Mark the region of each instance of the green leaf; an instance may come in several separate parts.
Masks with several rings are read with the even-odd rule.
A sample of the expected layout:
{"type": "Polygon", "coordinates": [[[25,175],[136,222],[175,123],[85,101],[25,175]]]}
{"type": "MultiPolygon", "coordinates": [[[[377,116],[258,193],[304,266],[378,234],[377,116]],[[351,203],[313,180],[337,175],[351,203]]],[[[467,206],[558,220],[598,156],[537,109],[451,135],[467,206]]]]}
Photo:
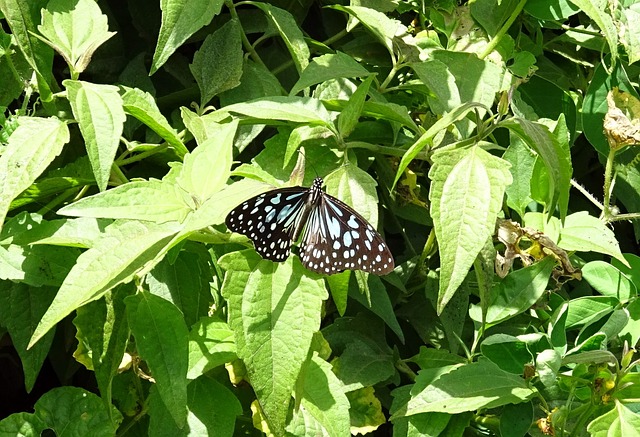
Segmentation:
{"type": "Polygon", "coordinates": [[[297,97],[274,96],[255,100],[244,103],[240,103],[224,107],[220,111],[239,114],[245,116],[250,117],[256,120],[276,120],[315,125],[322,125],[332,128],[331,118],[327,111],[319,100],[310,98],[297,97]]]}
{"type": "MultiPolygon", "coordinates": [[[[553,212],[556,206],[559,208],[561,217],[565,218],[567,211],[572,168],[567,135],[563,138],[556,131],[551,132],[547,126],[537,122],[533,122],[520,118],[512,118],[501,124],[520,137],[530,148],[538,153],[548,173],[548,190],[550,198],[547,199],[546,209],[549,215],[553,212]]],[[[564,116],[560,115],[555,130],[562,130],[558,127],[564,124],[564,116]]]]}
{"type": "Polygon", "coordinates": [[[54,82],[52,68],[54,51],[46,43],[36,36],[37,32],[36,25],[41,22],[41,11],[47,4],[49,0],[0,0],[0,9],[4,19],[11,29],[12,37],[15,43],[27,62],[35,72],[36,76],[38,92],[43,102],[49,102],[53,99],[50,84],[54,82]]]}
{"type": "Polygon", "coordinates": [[[70,216],[121,219],[134,219],[150,221],[157,223],[163,223],[173,221],[182,222],[192,210],[189,205],[186,193],[176,186],[165,181],[152,180],[131,182],[95,195],[84,198],[59,210],[58,214],[70,216]]]}
{"type": "MultiPolygon", "coordinates": [[[[74,353],[74,358],[85,365],[89,370],[94,370],[97,383],[102,397],[110,404],[112,396],[112,382],[118,371],[129,340],[130,332],[125,313],[124,298],[133,292],[133,287],[118,287],[105,294],[104,298],[90,303],[77,309],[77,314],[73,322],[77,329],[76,336],[79,345],[74,353]]],[[[33,347],[37,348],[41,342],[39,342],[33,347]]]]}
{"type": "Polygon", "coordinates": [[[300,386],[300,409],[305,411],[295,414],[291,422],[286,429],[294,435],[308,435],[305,431],[305,424],[310,418],[304,419],[299,416],[309,416],[319,425],[323,432],[322,434],[331,436],[348,435],[350,417],[349,402],[343,391],[342,384],[331,369],[331,365],[319,357],[315,352],[311,359],[306,363],[302,376],[302,381],[298,382],[300,386]]]}
{"type": "Polygon", "coordinates": [[[150,128],[174,148],[179,157],[183,157],[188,151],[184,144],[173,127],[168,122],[158,108],[156,103],[152,95],[139,89],[124,87],[122,88],[126,91],[122,96],[125,112],[139,120],[150,128]]]}
{"type": "Polygon", "coordinates": [[[361,313],[356,317],[350,317],[342,318],[323,329],[323,335],[329,343],[336,358],[332,361],[334,374],[345,384],[344,391],[350,391],[377,384],[390,378],[394,375],[395,370],[394,366],[395,362],[392,351],[384,341],[385,330],[382,321],[370,314],[361,313]]]}
{"type": "Polygon", "coordinates": [[[621,253],[619,245],[614,233],[606,224],[605,222],[591,215],[586,211],[582,211],[569,215],[565,218],[564,225],[561,230],[558,245],[564,249],[570,251],[592,251],[601,253],[612,256],[623,264],[628,266],[628,263],[621,253]]]}
{"type": "Polygon", "coordinates": [[[518,375],[523,375],[525,364],[533,363],[533,356],[529,351],[525,342],[513,336],[505,334],[495,334],[488,337],[482,342],[481,347],[482,355],[489,359],[504,371],[518,375]]]}
{"type": "Polygon", "coordinates": [[[208,312],[211,302],[211,270],[208,264],[210,260],[208,254],[185,251],[181,251],[173,257],[163,258],[149,273],[145,278],[149,292],[162,298],[174,304],[182,313],[186,323],[190,326],[197,322],[200,317],[208,312]]]}
{"type": "Polygon", "coordinates": [[[640,415],[627,407],[616,399],[614,409],[596,418],[588,424],[587,429],[592,437],[627,437],[640,436],[640,415]]]}
{"type": "Polygon", "coordinates": [[[69,131],[67,125],[56,118],[42,118],[18,117],[19,125],[9,138],[0,158],[0,223],[3,223],[12,200],[31,185],[36,179],[60,153],[63,147],[69,140],[69,131]]]}
{"type": "Polygon", "coordinates": [[[189,413],[188,420],[189,435],[228,436],[236,435],[234,431],[237,417],[243,414],[242,405],[231,390],[215,380],[207,377],[201,377],[189,384],[187,388],[189,413]]]}
{"type": "Polygon", "coordinates": [[[635,299],[627,305],[625,309],[628,313],[629,319],[626,325],[621,330],[618,335],[622,340],[628,341],[629,344],[636,344],[640,337],[640,299],[635,299]]]}
{"type": "Polygon", "coordinates": [[[127,318],[139,352],[141,356],[149,366],[159,394],[177,425],[181,428],[186,423],[187,415],[187,384],[188,356],[188,330],[181,313],[173,304],[159,297],[146,292],[140,292],[125,299],[127,318]]]}
{"type": "Polygon", "coordinates": [[[351,78],[368,76],[372,74],[359,63],[350,56],[338,51],[335,54],[331,53],[316,57],[309,64],[302,72],[299,79],[292,88],[290,94],[292,96],[297,94],[302,90],[316,84],[322,83],[331,79],[344,78],[351,78]]]}
{"type": "Polygon", "coordinates": [[[248,3],[262,10],[273,25],[283,40],[288,49],[298,73],[301,73],[307,66],[309,62],[310,52],[303,34],[291,13],[285,10],[267,3],[249,1],[248,3]]]}
{"type": "Polygon", "coordinates": [[[115,408],[106,405],[100,397],[88,391],[77,387],[66,386],[53,389],[41,396],[35,404],[35,414],[51,429],[58,435],[89,435],[99,437],[106,437],[115,435],[119,424],[122,420],[122,416],[115,408]]]}
{"type": "Polygon", "coordinates": [[[524,144],[517,136],[511,134],[511,141],[509,146],[502,157],[511,164],[510,171],[512,176],[513,182],[506,190],[507,200],[507,205],[518,213],[520,217],[524,217],[528,205],[532,202],[531,193],[531,179],[536,157],[524,144]]]}
{"type": "Polygon", "coordinates": [[[71,71],[72,78],[77,79],[77,75],[86,69],[94,53],[102,44],[115,35],[115,32],[108,32],[107,16],[102,13],[97,3],[92,0],[51,0],[42,11],[42,24],[38,26],[38,30],[45,37],[45,41],[64,58],[71,71]]]}
{"type": "Polygon", "coordinates": [[[184,157],[184,163],[177,182],[183,189],[194,197],[201,204],[224,187],[230,175],[233,152],[233,145],[239,121],[235,120],[226,124],[218,125],[216,130],[209,126],[208,139],[201,143],[190,153],[184,157]]]}
{"type": "Polygon", "coordinates": [[[104,231],[107,226],[112,223],[113,220],[89,218],[79,218],[77,219],[64,219],[48,221],[44,221],[41,225],[31,228],[24,236],[25,240],[18,240],[16,244],[30,244],[55,245],[85,248],[91,247],[104,231]]]}
{"type": "MultiPolygon", "coordinates": [[[[484,323],[496,324],[522,313],[529,309],[544,293],[555,264],[553,257],[548,257],[527,267],[510,272],[506,277],[499,282],[494,283],[484,323]]],[[[470,313],[471,318],[477,322],[482,322],[482,314],[479,306],[472,306],[470,313]]]]}
{"type": "Polygon", "coordinates": [[[536,366],[536,370],[539,376],[541,382],[546,388],[551,388],[557,385],[558,374],[562,366],[562,357],[561,353],[553,349],[546,349],[538,354],[535,361],[536,366]]]}
{"type": "Polygon", "coordinates": [[[162,21],[155,52],[154,53],[150,74],[154,74],[185,41],[201,28],[210,23],[214,16],[219,14],[223,4],[223,0],[216,0],[212,1],[206,0],[161,0],[160,5],[162,12],[162,21]]]}
{"type": "Polygon", "coordinates": [[[239,85],[242,72],[243,58],[240,23],[235,19],[231,19],[215,32],[207,36],[201,47],[194,55],[193,62],[189,67],[198,84],[201,94],[201,107],[205,106],[213,97],[226,90],[231,89],[239,85]]]}
{"type": "Polygon", "coordinates": [[[195,379],[210,370],[216,367],[232,361],[237,358],[236,351],[236,346],[233,338],[234,334],[228,324],[216,317],[203,317],[192,327],[189,337],[189,369],[187,375],[187,379],[195,379]]]}
{"type": "Polygon", "coordinates": [[[461,105],[462,99],[456,82],[456,78],[450,70],[447,64],[437,59],[430,59],[423,62],[412,63],[410,66],[422,83],[427,86],[430,92],[426,97],[430,107],[436,114],[443,115],[461,105]]]}
{"type": "Polygon", "coordinates": [[[579,297],[569,301],[569,310],[566,323],[566,328],[569,329],[579,326],[589,324],[612,312],[620,303],[617,298],[608,296],[588,296],[586,297],[579,297]]]}
{"type": "Polygon", "coordinates": [[[52,286],[60,286],[78,256],[77,249],[61,247],[7,245],[9,246],[0,246],[0,278],[20,282],[37,287],[45,285],[52,286]]]}
{"type": "Polygon", "coordinates": [[[219,259],[219,264],[226,272],[221,292],[228,301],[230,324],[235,333],[238,355],[244,362],[253,388],[272,430],[284,430],[292,391],[308,353],[313,333],[319,329],[322,301],[328,297],[322,280],[309,278],[297,257],[290,257],[285,263],[275,263],[263,259],[253,250],[226,254],[219,259]]]}
{"type": "Polygon", "coordinates": [[[175,224],[156,225],[151,223],[121,221],[110,225],[98,241],[80,256],[57,293],[56,297],[38,325],[28,346],[33,346],[40,338],[61,320],[80,306],[103,296],[108,290],[121,283],[126,283],[161,250],[179,229],[175,224]]]}
{"type": "Polygon", "coordinates": [[[351,96],[343,110],[338,117],[338,130],[342,137],[348,137],[351,133],[359,121],[370,86],[375,76],[370,76],[361,83],[355,92],[351,96]]]}
{"type": "Polygon", "coordinates": [[[84,140],[95,178],[101,191],[106,189],[115,155],[121,137],[126,116],[122,107],[123,103],[116,86],[93,84],[88,82],[67,80],[62,83],[67,89],[68,98],[75,118],[78,122],[84,140]]]}
{"type": "Polygon", "coordinates": [[[269,185],[248,179],[244,179],[228,186],[213,195],[206,201],[194,212],[188,216],[184,223],[184,232],[188,232],[195,231],[210,226],[224,223],[226,216],[231,210],[244,201],[273,188],[269,185]]]}
{"type": "Polygon", "coordinates": [[[367,275],[365,287],[369,290],[370,296],[370,302],[368,302],[361,290],[363,288],[361,285],[359,290],[350,294],[351,297],[380,317],[398,337],[404,344],[404,335],[393,310],[393,306],[386,289],[380,278],[374,275],[367,275]]]}
{"type": "Polygon", "coordinates": [[[27,413],[14,413],[5,418],[0,421],[0,434],[8,436],[37,436],[42,435],[43,432],[47,427],[43,420],[35,414],[27,413]]]}
{"type": "Polygon", "coordinates": [[[347,7],[339,5],[334,5],[333,8],[346,12],[355,18],[381,43],[382,43],[393,57],[394,51],[394,38],[398,35],[406,34],[406,28],[397,20],[389,18],[384,14],[368,7],[360,6],[353,6],[347,7]]]}
{"type": "Polygon", "coordinates": [[[471,103],[464,103],[441,118],[436,122],[425,132],[414,143],[404,154],[398,167],[392,188],[394,188],[406,169],[414,158],[426,147],[432,144],[434,137],[441,131],[448,128],[454,122],[466,116],[468,112],[472,111],[476,107],[483,107],[482,105],[471,103]]]}
{"type": "Polygon", "coordinates": [[[625,253],[624,256],[626,262],[624,263],[616,259],[612,260],[612,265],[617,268],[631,280],[636,287],[635,289],[640,288],[640,256],[633,254],[629,253],[625,253]]]}
{"type": "Polygon", "coordinates": [[[592,261],[582,266],[582,277],[597,291],[603,295],[614,297],[624,303],[637,296],[637,291],[636,286],[619,270],[610,264],[602,261],[592,261]]]}
{"type": "Polygon", "coordinates": [[[63,193],[70,189],[95,185],[96,181],[92,178],[57,177],[43,179],[34,183],[16,197],[11,203],[9,210],[13,210],[34,203],[44,203],[48,197],[63,193]]]}
{"type": "Polygon", "coordinates": [[[500,425],[501,435],[507,435],[515,437],[522,437],[528,434],[528,432],[534,421],[534,406],[532,402],[525,402],[517,404],[509,404],[505,406],[500,417],[500,425]]]}
{"type": "Polygon", "coordinates": [[[620,24],[624,24],[624,31],[621,35],[621,41],[625,48],[625,50],[628,56],[628,64],[630,65],[640,60],[640,29],[634,24],[640,22],[640,11],[635,3],[635,7],[630,7],[621,9],[621,17],[620,24]]]}
{"type": "Polygon", "coordinates": [[[332,275],[326,277],[327,285],[329,286],[329,290],[334,303],[340,315],[344,316],[347,306],[348,293],[349,289],[349,284],[351,276],[351,270],[345,270],[345,271],[332,275]]]}
{"type": "Polygon", "coordinates": [[[605,2],[601,0],[571,0],[569,1],[578,7],[580,11],[588,16],[597,26],[602,33],[609,47],[609,53],[611,57],[611,61],[614,66],[617,62],[618,54],[618,32],[612,16],[607,7],[605,2]]]}
{"type": "Polygon", "coordinates": [[[519,2],[518,0],[510,0],[496,4],[490,0],[480,0],[470,5],[470,11],[472,16],[484,29],[490,37],[494,37],[499,30],[509,18],[514,11],[519,2]]]}
{"type": "Polygon", "coordinates": [[[248,59],[244,61],[243,71],[239,86],[224,92],[220,96],[220,102],[223,107],[231,104],[248,101],[269,96],[281,96],[284,92],[282,86],[274,74],[263,65],[255,63],[248,59]]]}
{"type": "Polygon", "coordinates": [[[519,376],[502,370],[490,361],[483,360],[478,362],[457,366],[442,374],[427,383],[425,371],[420,372],[416,380],[416,384],[412,390],[412,397],[406,406],[406,410],[393,414],[392,419],[399,417],[428,412],[445,412],[449,414],[455,414],[467,411],[472,411],[482,408],[493,408],[504,405],[522,402],[531,398],[536,392],[532,389],[528,388],[525,380],[519,376]]]}
{"type": "Polygon", "coordinates": [[[386,422],[386,418],[382,410],[382,405],[380,400],[375,395],[374,387],[364,387],[360,389],[346,393],[350,405],[349,414],[351,418],[351,429],[352,435],[357,433],[364,435],[375,432],[378,428],[386,422]]]}
{"type": "Polygon", "coordinates": [[[27,350],[27,345],[35,327],[40,319],[55,296],[56,289],[52,287],[31,287],[25,284],[3,281],[0,284],[0,321],[9,334],[13,345],[20,358],[24,375],[24,387],[27,392],[31,392],[52,344],[54,337],[54,332],[50,332],[36,345],[32,348],[27,350]]]}
{"type": "Polygon", "coordinates": [[[431,212],[439,245],[441,264],[438,304],[438,313],[444,308],[464,279],[486,240],[494,233],[496,216],[501,208],[505,189],[511,182],[511,176],[508,170],[509,163],[477,147],[465,150],[442,151],[433,155],[433,165],[429,174],[431,181],[430,199],[431,203],[431,212]]]}

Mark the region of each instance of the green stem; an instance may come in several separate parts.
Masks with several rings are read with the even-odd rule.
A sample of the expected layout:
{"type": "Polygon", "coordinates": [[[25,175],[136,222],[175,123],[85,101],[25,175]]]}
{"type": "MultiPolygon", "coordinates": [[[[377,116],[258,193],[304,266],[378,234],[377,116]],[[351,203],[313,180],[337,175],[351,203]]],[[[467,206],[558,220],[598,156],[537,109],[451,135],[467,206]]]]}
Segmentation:
{"type": "Polygon", "coordinates": [[[483,52],[478,55],[479,58],[482,59],[486,58],[495,48],[500,42],[511,26],[519,15],[526,4],[527,0],[521,0],[520,2],[513,11],[511,15],[497,33],[491,40],[483,52]]]}
{"type": "MultiPolygon", "coordinates": [[[[250,55],[253,60],[257,63],[263,67],[268,70],[267,66],[264,63],[248,39],[244,30],[242,26],[240,26],[241,32],[241,38],[245,49],[250,55]]],[[[225,0],[225,4],[230,12],[231,17],[235,19],[240,23],[241,22],[237,13],[236,9],[236,5],[234,5],[233,0],[225,0]]],[[[242,2],[237,4],[240,5],[245,2],[242,2]]],[[[247,2],[246,4],[251,4],[251,2],[247,2]]]]}
{"type": "Polygon", "coordinates": [[[123,166],[131,164],[142,160],[146,158],[155,154],[164,152],[170,146],[166,143],[161,145],[160,145],[151,150],[146,151],[135,155],[128,158],[121,158],[114,161],[115,164],[119,166],[123,166]]]}
{"type": "Polygon", "coordinates": [[[604,191],[603,208],[601,218],[608,222],[611,218],[611,206],[610,204],[611,196],[613,176],[613,167],[614,159],[616,154],[616,150],[612,148],[610,149],[605,168],[604,181],[604,191]]]}

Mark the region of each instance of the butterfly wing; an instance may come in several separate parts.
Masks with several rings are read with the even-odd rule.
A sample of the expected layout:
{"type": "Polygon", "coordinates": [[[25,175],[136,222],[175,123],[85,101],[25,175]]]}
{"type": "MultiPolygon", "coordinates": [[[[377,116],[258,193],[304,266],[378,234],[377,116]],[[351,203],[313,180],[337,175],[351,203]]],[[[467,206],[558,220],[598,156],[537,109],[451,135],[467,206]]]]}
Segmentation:
{"type": "Polygon", "coordinates": [[[359,214],[349,206],[326,193],[322,194],[315,207],[311,210],[300,246],[300,256],[305,267],[318,273],[325,274],[333,274],[347,269],[354,270],[361,270],[378,275],[386,275],[394,269],[394,260],[388,247],[379,233],[359,214]]]}
{"type": "Polygon", "coordinates": [[[272,190],[254,197],[244,202],[232,210],[227,216],[225,222],[229,230],[245,235],[252,240],[256,250],[263,258],[275,261],[283,261],[289,256],[293,239],[303,224],[305,213],[309,207],[310,189],[303,187],[292,187],[272,190]]]}

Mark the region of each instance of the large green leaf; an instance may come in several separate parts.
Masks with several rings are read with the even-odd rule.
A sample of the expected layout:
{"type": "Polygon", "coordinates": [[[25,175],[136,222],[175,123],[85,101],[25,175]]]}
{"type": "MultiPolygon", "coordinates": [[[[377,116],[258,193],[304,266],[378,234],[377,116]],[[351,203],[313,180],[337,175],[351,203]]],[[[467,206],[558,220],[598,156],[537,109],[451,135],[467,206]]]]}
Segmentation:
{"type": "Polygon", "coordinates": [[[72,78],[76,79],[78,74],[86,69],[94,53],[105,41],[114,36],[116,32],[108,32],[107,16],[102,13],[97,3],[92,0],[51,0],[42,12],[42,24],[38,26],[38,30],[45,37],[45,41],[63,57],[71,70],[72,78]]]}
{"type": "Polygon", "coordinates": [[[123,102],[118,92],[118,88],[110,85],[93,84],[88,82],[67,80],[62,83],[67,89],[68,98],[75,118],[78,122],[84,140],[95,178],[101,191],[106,189],[115,155],[123,130],[126,117],[122,106],[123,102]]]}
{"type": "Polygon", "coordinates": [[[292,392],[309,350],[313,334],[319,329],[322,301],[328,297],[322,280],[309,278],[297,257],[291,257],[284,263],[276,263],[262,259],[253,249],[242,252],[233,252],[220,258],[219,265],[227,271],[222,288],[223,296],[228,300],[230,324],[235,333],[238,355],[244,362],[253,388],[263,411],[269,422],[271,431],[282,436],[292,392]]]}
{"type": "Polygon", "coordinates": [[[155,52],[153,58],[150,74],[155,73],[182,44],[198,30],[209,23],[215,15],[219,14],[223,4],[223,0],[162,0],[160,4],[162,11],[162,21],[155,52]]]}
{"type": "Polygon", "coordinates": [[[136,340],[136,346],[142,358],[148,365],[156,384],[155,385],[164,404],[180,429],[186,423],[187,409],[188,330],[183,317],[179,309],[164,299],[146,292],[140,292],[125,299],[127,317],[132,333],[136,340]]]}
{"type": "Polygon", "coordinates": [[[521,376],[501,370],[497,365],[487,360],[483,360],[478,362],[456,366],[451,366],[449,370],[437,376],[433,379],[427,377],[430,372],[422,371],[416,379],[416,384],[412,390],[412,396],[404,410],[396,413],[392,418],[427,412],[445,412],[449,414],[453,414],[485,408],[492,408],[513,403],[517,403],[527,400],[535,394],[535,390],[528,387],[526,382],[521,376]]]}
{"type": "Polygon", "coordinates": [[[494,233],[496,217],[501,208],[505,190],[512,180],[508,169],[509,163],[488,153],[480,147],[476,146],[469,149],[444,151],[433,155],[433,166],[429,174],[432,183],[430,192],[431,211],[439,247],[441,263],[438,313],[444,308],[464,279],[485,242],[494,233]]]}
{"type": "Polygon", "coordinates": [[[240,84],[240,78],[242,74],[243,57],[241,35],[241,28],[238,20],[232,19],[219,29],[207,37],[199,51],[195,54],[190,69],[198,84],[201,94],[201,106],[205,106],[213,97],[226,90],[231,89],[240,84]]]}
{"type": "Polygon", "coordinates": [[[29,346],[33,345],[57,323],[81,305],[100,298],[110,289],[121,283],[130,281],[137,271],[153,259],[153,255],[161,251],[179,229],[174,222],[158,225],[149,222],[119,221],[106,228],[104,233],[96,243],[79,257],[77,262],[65,279],[50,307],[40,321],[31,339],[29,346]]]}
{"type": "Polygon", "coordinates": [[[62,151],[63,147],[69,140],[69,131],[67,125],[56,118],[43,118],[21,117],[18,120],[19,125],[11,135],[0,159],[0,227],[3,223],[12,200],[31,185],[36,179],[62,151]]]}

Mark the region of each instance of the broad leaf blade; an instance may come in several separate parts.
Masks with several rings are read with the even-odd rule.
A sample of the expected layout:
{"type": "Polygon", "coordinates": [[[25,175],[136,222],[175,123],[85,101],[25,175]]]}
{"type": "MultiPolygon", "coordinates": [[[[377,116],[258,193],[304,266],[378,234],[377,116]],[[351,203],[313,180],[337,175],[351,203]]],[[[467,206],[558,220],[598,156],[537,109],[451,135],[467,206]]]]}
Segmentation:
{"type": "Polygon", "coordinates": [[[232,19],[216,31],[207,37],[199,50],[194,56],[193,62],[189,67],[198,84],[201,94],[201,107],[205,106],[212,98],[222,92],[233,88],[239,85],[242,74],[243,58],[240,23],[237,19],[232,19]]]}
{"type": "Polygon", "coordinates": [[[107,16],[103,14],[97,3],[92,0],[52,0],[47,4],[47,8],[42,10],[42,25],[37,26],[40,33],[45,36],[48,43],[64,58],[72,72],[72,77],[76,78],[78,73],[83,72],[88,65],[94,52],[106,41],[113,36],[116,32],[108,32],[107,16]]]}
{"type": "Polygon", "coordinates": [[[404,416],[427,412],[445,412],[449,414],[455,414],[467,411],[472,411],[482,408],[493,408],[504,405],[525,401],[535,394],[534,390],[528,387],[526,381],[520,376],[501,370],[498,366],[487,360],[458,366],[432,380],[425,386],[426,381],[425,376],[429,373],[424,371],[419,374],[412,392],[412,397],[409,401],[404,412],[404,416]]]}
{"type": "Polygon", "coordinates": [[[233,155],[233,147],[234,139],[239,122],[235,120],[230,123],[218,125],[216,130],[210,133],[209,138],[198,146],[190,153],[185,156],[182,170],[177,183],[187,192],[196,198],[199,203],[203,203],[225,186],[230,174],[233,155]]]}
{"type": "Polygon", "coordinates": [[[433,155],[434,163],[429,175],[431,182],[430,198],[435,231],[439,244],[441,264],[438,312],[442,310],[464,279],[485,242],[494,233],[496,217],[501,208],[505,189],[511,182],[511,176],[508,170],[509,164],[476,146],[467,150],[444,151],[433,155]]]}
{"type": "Polygon", "coordinates": [[[80,256],[77,262],[65,279],[50,307],[40,321],[31,339],[29,346],[33,345],[57,323],[81,305],[100,298],[105,292],[121,283],[128,282],[156,253],[160,251],[179,229],[174,222],[161,225],[150,223],[122,221],[114,223],[107,228],[103,236],[89,249],[80,256]]]}
{"type": "Polygon", "coordinates": [[[151,68],[150,74],[154,74],[185,41],[201,28],[210,23],[214,16],[219,14],[223,4],[223,0],[216,0],[212,1],[206,0],[162,0],[160,4],[162,11],[162,21],[160,30],[151,68]]]}
{"type": "Polygon", "coordinates": [[[57,214],[80,217],[84,217],[145,220],[160,223],[175,221],[181,222],[191,211],[185,200],[185,194],[179,187],[163,181],[151,180],[145,181],[131,182],[98,194],[80,200],[59,210],[57,214]]]}
{"type": "Polygon", "coordinates": [[[244,361],[254,390],[272,430],[283,430],[293,389],[308,353],[313,335],[320,328],[320,316],[322,301],[328,297],[322,281],[303,275],[304,269],[297,258],[291,257],[286,263],[275,263],[261,259],[254,250],[226,254],[219,261],[220,266],[227,270],[222,289],[223,296],[228,300],[230,324],[235,333],[239,357],[244,361]]]}
{"type": "Polygon", "coordinates": [[[42,118],[20,117],[18,127],[11,135],[0,159],[0,223],[3,223],[12,200],[31,185],[36,179],[60,153],[63,147],[69,140],[69,131],[66,124],[55,118],[42,118]]]}
{"type": "Polygon", "coordinates": [[[74,116],[78,123],[84,140],[95,178],[101,191],[106,189],[115,155],[121,137],[126,116],[122,107],[123,103],[116,86],[93,84],[88,82],[67,80],[62,83],[66,88],[74,116]]]}
{"type": "Polygon", "coordinates": [[[178,156],[183,156],[189,152],[173,127],[169,123],[159,109],[154,99],[150,94],[139,89],[133,88],[123,87],[126,91],[122,97],[125,111],[149,127],[175,149],[178,156]]]}
{"type": "Polygon", "coordinates": [[[285,10],[263,2],[250,2],[255,6],[261,9],[272,23],[282,38],[290,53],[297,70],[299,74],[306,68],[309,62],[310,52],[303,34],[291,13],[285,10]]]}
{"type": "Polygon", "coordinates": [[[188,330],[181,313],[173,304],[155,295],[145,292],[140,292],[125,299],[127,318],[136,342],[137,349],[151,370],[159,394],[177,425],[181,427],[186,423],[187,415],[187,384],[188,356],[188,330]]]}

